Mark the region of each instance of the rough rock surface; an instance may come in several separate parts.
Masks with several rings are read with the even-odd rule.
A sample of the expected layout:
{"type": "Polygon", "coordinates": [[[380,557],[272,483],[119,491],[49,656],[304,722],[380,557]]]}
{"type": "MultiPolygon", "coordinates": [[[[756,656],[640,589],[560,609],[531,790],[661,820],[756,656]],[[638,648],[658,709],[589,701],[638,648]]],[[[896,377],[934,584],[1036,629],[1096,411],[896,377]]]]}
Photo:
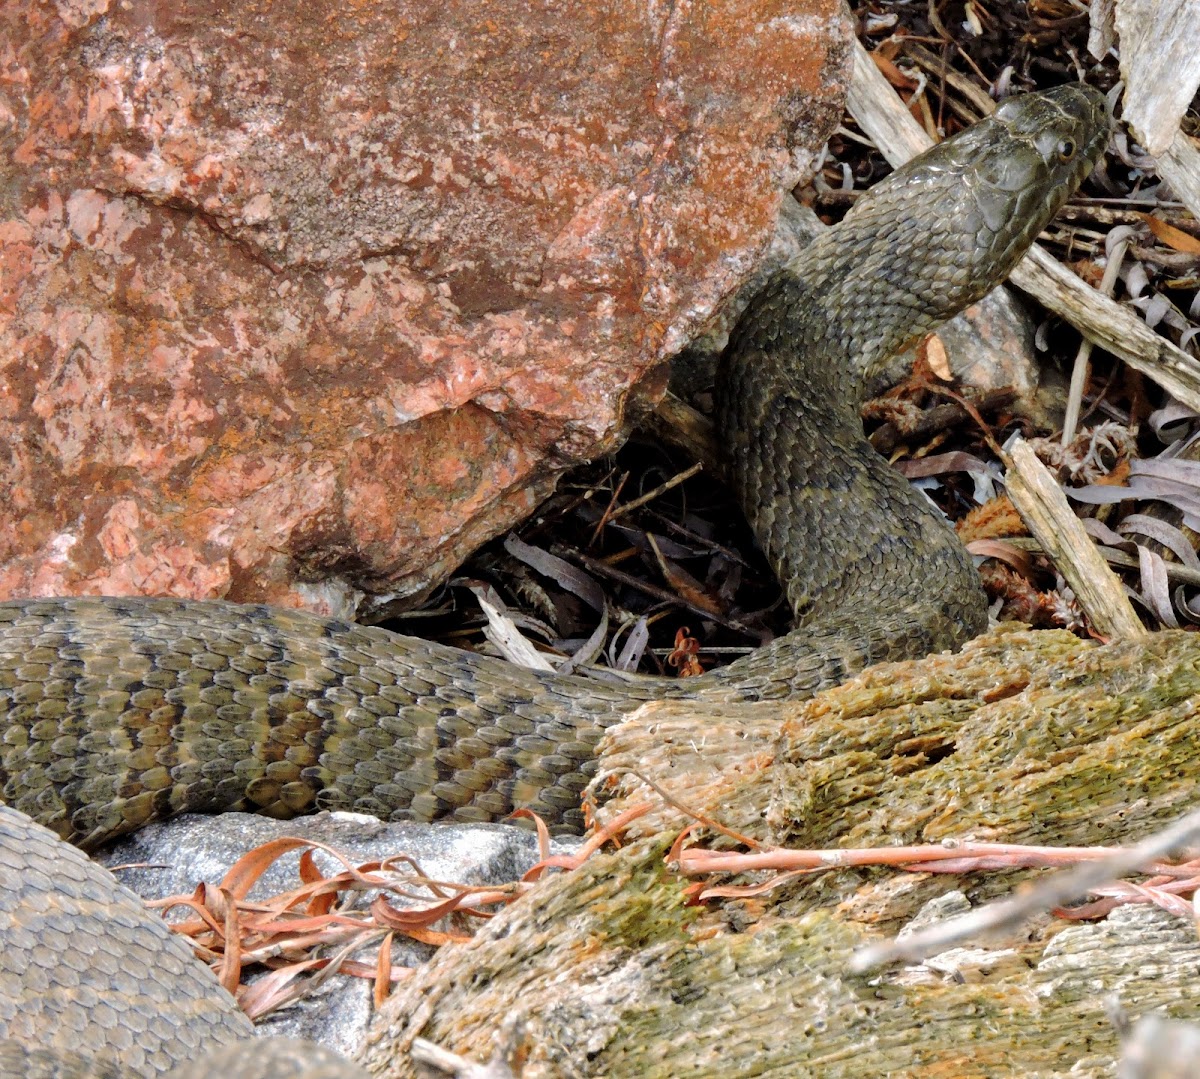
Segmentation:
{"type": "Polygon", "coordinates": [[[613,447],[638,400],[661,390],[661,367],[750,272],[773,231],[781,191],[799,178],[840,113],[851,34],[839,0],[732,0],[718,5],[512,4],[491,0],[242,3],[78,0],[13,0],[0,6],[0,482],[10,511],[0,516],[0,595],[151,593],[300,605],[346,615],[366,593],[412,596],[446,575],[470,548],[530,512],[566,465],[613,447]]]}

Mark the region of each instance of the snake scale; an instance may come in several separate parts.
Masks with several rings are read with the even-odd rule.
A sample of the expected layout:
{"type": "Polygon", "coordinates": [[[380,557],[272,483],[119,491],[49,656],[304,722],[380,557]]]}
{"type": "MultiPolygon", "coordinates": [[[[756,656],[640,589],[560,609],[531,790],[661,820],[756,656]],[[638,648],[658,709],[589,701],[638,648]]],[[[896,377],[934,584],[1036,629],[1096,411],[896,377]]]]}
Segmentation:
{"type": "MultiPolygon", "coordinates": [[[[165,968],[160,936],[96,926],[133,926],[128,897],[39,824],[84,849],[176,812],[251,809],[283,817],[322,809],[353,809],[392,819],[488,821],[529,806],[562,832],[581,827],[580,794],[594,770],[594,749],[604,729],[644,700],[665,697],[740,700],[806,696],[872,663],[955,647],[985,625],[985,601],[972,562],[934,508],[876,455],[864,438],[858,413],[862,384],[883,362],[1000,283],[1092,167],[1107,141],[1108,117],[1099,92],[1075,84],[1007,100],[992,115],[892,173],[769,283],[742,316],[721,366],[717,423],[732,485],[794,608],[797,629],[729,667],[686,681],[605,681],[537,672],[436,644],[295,611],[226,603],[134,598],[31,599],[0,602],[0,793],[10,808],[0,810],[0,1033],[36,1046],[50,1038],[118,1058],[147,1075],[195,1057],[201,1022],[215,1045],[246,1034],[203,971],[169,973],[162,992],[151,984],[165,968]],[[51,992],[71,932],[89,939],[92,959],[51,992]],[[74,897],[49,925],[44,908],[59,908],[56,875],[74,897]]],[[[39,1054],[0,1040],[5,1074],[42,1075],[39,1054]]]]}

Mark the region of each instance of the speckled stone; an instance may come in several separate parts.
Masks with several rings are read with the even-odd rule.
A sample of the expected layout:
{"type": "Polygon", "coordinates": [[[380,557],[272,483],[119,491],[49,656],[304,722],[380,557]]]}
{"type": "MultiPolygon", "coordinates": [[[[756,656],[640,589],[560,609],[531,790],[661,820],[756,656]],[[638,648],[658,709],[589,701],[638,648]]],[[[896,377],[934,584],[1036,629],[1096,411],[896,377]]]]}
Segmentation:
{"type": "Polygon", "coordinates": [[[365,594],[411,595],[446,577],[469,551],[530,513],[566,466],[614,448],[632,416],[662,389],[662,367],[748,274],[772,233],[782,191],[800,180],[840,116],[852,36],[840,0],[739,0],[723,5],[513,4],[500,0],[422,0],[249,4],[6,0],[0,21],[0,353],[0,486],[10,497],[0,521],[0,597],[100,593],[266,601],[347,617],[365,594]]]}

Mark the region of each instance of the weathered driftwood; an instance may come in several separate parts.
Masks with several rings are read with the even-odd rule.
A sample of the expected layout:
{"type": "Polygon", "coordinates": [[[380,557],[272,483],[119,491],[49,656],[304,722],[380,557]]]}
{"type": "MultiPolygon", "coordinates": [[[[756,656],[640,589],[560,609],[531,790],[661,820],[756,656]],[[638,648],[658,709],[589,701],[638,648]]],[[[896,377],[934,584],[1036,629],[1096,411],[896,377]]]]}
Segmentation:
{"type": "MultiPolygon", "coordinates": [[[[685,879],[663,863],[671,839],[687,818],[670,807],[639,823],[642,837],[544,885],[499,916],[471,943],[448,948],[401,987],[375,1023],[365,1064],[377,1074],[412,1075],[407,1050],[416,1036],[486,1061],[503,1019],[519,1013],[527,1031],[525,1076],[808,1075],[1109,1075],[1118,1049],[1104,997],[1115,990],[1133,1020],[1161,1006],[1177,1019],[1200,1018],[1199,949],[1194,926],[1151,908],[1124,909],[1096,926],[1051,920],[914,967],[856,976],[847,962],[855,949],[903,926],[930,902],[962,888],[972,902],[1009,890],[1023,875],[994,872],[960,878],[877,870],[840,870],[806,877],[754,899],[688,906],[685,879]]],[[[649,705],[607,737],[602,760],[617,794],[604,815],[655,794],[628,772],[634,768],[683,802],[761,840],[798,847],[890,845],[972,839],[1069,845],[1130,843],[1173,819],[1195,802],[1200,771],[1200,636],[1175,632],[1102,647],[1060,632],[1001,627],[955,655],[880,667],[805,704],[704,709],[678,702],[649,705]]]]}
{"type": "MultiPolygon", "coordinates": [[[[1155,156],[1161,155],[1178,135],[1180,122],[1200,85],[1200,56],[1194,47],[1200,30],[1200,10],[1192,0],[1120,0],[1113,7],[1113,28],[1119,41],[1120,74],[1125,83],[1123,118],[1133,129],[1148,152],[1155,156]]],[[[1094,11],[1092,15],[1094,24],[1099,13],[1094,11]]],[[[1104,47],[1113,44],[1111,38],[1104,47]]]]}

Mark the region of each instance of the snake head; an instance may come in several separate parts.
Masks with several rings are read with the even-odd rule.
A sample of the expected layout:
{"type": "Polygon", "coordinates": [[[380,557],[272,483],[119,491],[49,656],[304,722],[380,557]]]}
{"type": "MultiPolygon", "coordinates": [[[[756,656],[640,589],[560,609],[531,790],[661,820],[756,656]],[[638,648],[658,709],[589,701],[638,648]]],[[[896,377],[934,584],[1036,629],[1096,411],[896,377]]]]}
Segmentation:
{"type": "Polygon", "coordinates": [[[815,377],[833,386],[843,382],[862,388],[890,357],[975,302],[1001,282],[1098,161],[1111,129],[1104,96],[1079,83],[1007,99],[988,117],[923,153],[867,191],[840,223],[825,232],[779,272],[747,309],[733,337],[744,356],[755,352],[757,367],[769,364],[780,381],[802,400],[815,377]]]}
{"type": "Polygon", "coordinates": [[[1000,104],[991,116],[938,146],[911,165],[961,175],[966,223],[975,227],[976,250],[984,254],[976,264],[992,278],[1006,274],[1093,168],[1107,145],[1110,127],[1105,99],[1098,91],[1081,84],[1069,84],[1045,91],[1011,98],[1000,104]]]}
{"type": "Polygon", "coordinates": [[[1107,144],[1110,124],[1103,94],[1080,83],[1008,99],[991,115],[917,157],[868,190],[844,218],[785,269],[798,289],[796,331],[809,339],[809,350],[822,352],[821,364],[838,368],[862,385],[886,358],[964,309],[1001,282],[1094,166],[1107,144]]]}

